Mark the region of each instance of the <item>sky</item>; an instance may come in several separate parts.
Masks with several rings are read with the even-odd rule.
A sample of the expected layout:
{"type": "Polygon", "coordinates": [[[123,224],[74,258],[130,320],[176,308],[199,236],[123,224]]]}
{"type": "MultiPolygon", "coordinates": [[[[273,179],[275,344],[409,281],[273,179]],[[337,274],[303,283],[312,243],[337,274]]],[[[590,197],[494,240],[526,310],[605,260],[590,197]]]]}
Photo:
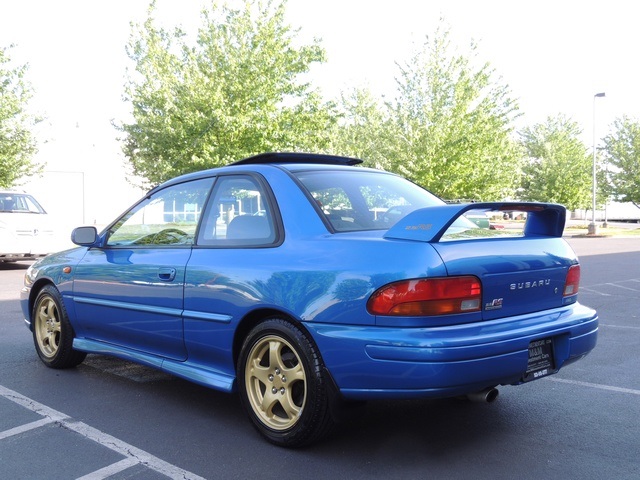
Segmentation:
{"type": "MultiPolygon", "coordinates": [[[[592,145],[595,110],[596,139],[605,136],[614,120],[624,115],[640,119],[640,63],[637,59],[640,42],[640,2],[625,0],[540,0],[534,1],[490,0],[289,0],[287,9],[288,21],[299,29],[302,42],[318,37],[327,52],[327,63],[313,68],[312,81],[330,99],[353,87],[367,86],[375,93],[393,99],[397,63],[407,62],[417,46],[436,30],[441,18],[450,26],[454,46],[464,55],[473,39],[478,45],[478,59],[491,63],[501,83],[509,85],[513,97],[518,99],[521,111],[519,127],[530,126],[561,113],[577,121],[583,130],[583,142],[592,145]],[[606,96],[594,102],[594,93],[606,92],[606,96]]],[[[124,51],[131,32],[130,24],[145,21],[148,0],[0,0],[0,48],[15,44],[9,53],[15,62],[29,64],[28,79],[36,93],[30,108],[47,118],[36,131],[40,146],[37,161],[46,162],[45,176],[24,185],[50,209],[77,223],[107,223],[142,195],[140,191],[130,187],[125,179],[125,163],[112,122],[126,120],[129,108],[122,100],[126,67],[132,67],[124,51]]],[[[157,0],[157,18],[166,26],[198,27],[203,0],[157,0]]]]}

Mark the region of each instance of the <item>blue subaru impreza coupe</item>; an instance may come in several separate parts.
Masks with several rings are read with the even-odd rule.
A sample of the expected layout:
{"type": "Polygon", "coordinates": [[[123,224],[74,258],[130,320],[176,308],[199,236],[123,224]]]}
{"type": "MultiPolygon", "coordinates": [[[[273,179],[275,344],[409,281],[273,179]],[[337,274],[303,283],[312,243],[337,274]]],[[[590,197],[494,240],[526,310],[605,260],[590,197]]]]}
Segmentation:
{"type": "Polygon", "coordinates": [[[499,202],[449,205],[398,175],[356,166],[359,160],[335,156],[295,153],[266,153],[223,167],[182,176],[161,184],[100,233],[93,227],[79,227],[71,235],[76,248],[46,257],[29,267],[21,294],[22,309],[40,359],[51,368],[75,367],[90,353],[111,355],[147,365],[224,392],[237,391],[251,420],[261,434],[275,444],[292,447],[308,444],[327,434],[345,403],[367,399],[470,396],[493,400],[498,385],[515,385],[548,376],[589,353],[596,344],[598,321],[597,312],[577,302],[580,274],[578,258],[562,238],[566,209],[556,204],[499,202]],[[515,215],[526,220],[493,225],[515,215]]]}

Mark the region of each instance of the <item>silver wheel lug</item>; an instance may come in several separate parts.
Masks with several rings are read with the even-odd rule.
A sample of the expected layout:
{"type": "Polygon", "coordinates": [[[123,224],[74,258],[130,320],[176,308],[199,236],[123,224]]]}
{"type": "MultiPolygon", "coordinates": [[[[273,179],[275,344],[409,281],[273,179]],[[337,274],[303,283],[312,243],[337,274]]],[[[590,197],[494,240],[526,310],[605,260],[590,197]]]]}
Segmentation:
{"type": "Polygon", "coordinates": [[[272,393],[275,394],[276,394],[278,390],[276,389],[278,388],[273,387],[272,389],[272,393]]]}
{"type": "Polygon", "coordinates": [[[276,368],[275,370],[275,374],[278,375],[280,375],[281,371],[279,368],[276,368]]]}
{"type": "Polygon", "coordinates": [[[283,383],[286,383],[287,379],[286,381],[286,376],[283,375],[281,379],[283,383]]]}
{"type": "Polygon", "coordinates": [[[270,374],[268,377],[269,381],[272,382],[273,382],[274,378],[274,375],[270,374]]]}
{"type": "Polygon", "coordinates": [[[283,386],[280,390],[280,392],[283,396],[285,393],[285,389],[283,386]]]}

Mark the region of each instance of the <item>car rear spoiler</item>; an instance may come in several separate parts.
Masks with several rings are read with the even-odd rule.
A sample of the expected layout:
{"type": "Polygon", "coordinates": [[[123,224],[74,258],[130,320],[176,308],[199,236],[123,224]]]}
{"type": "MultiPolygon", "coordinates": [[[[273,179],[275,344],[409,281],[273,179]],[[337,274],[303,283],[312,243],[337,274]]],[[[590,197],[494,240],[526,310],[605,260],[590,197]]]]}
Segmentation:
{"type": "Polygon", "coordinates": [[[508,212],[515,211],[528,213],[523,232],[525,237],[541,236],[554,237],[561,237],[564,231],[566,216],[566,210],[564,206],[556,204],[520,202],[484,202],[486,203],[452,204],[428,207],[416,210],[408,214],[387,231],[383,238],[409,240],[427,242],[437,242],[457,219],[467,212],[472,211],[481,211],[508,212]]]}

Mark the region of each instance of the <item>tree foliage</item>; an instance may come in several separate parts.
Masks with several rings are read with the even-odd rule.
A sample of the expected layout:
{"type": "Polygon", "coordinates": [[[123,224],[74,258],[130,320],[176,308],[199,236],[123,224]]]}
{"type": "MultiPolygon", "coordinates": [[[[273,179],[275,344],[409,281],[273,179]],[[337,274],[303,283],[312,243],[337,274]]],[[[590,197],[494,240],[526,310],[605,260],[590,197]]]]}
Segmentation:
{"type": "Polygon", "coordinates": [[[448,30],[441,27],[405,65],[399,65],[400,74],[396,79],[398,90],[396,100],[387,104],[388,114],[387,130],[391,146],[388,162],[393,170],[424,186],[445,199],[464,198],[482,200],[504,199],[512,195],[519,173],[520,150],[513,138],[513,121],[518,115],[518,104],[510,96],[509,88],[495,79],[495,71],[486,63],[476,66],[478,48],[472,43],[469,56],[452,52],[448,30]]]}
{"type": "Polygon", "coordinates": [[[12,64],[8,48],[0,48],[0,187],[8,188],[14,185],[20,178],[38,173],[43,168],[33,161],[33,157],[37,151],[37,145],[32,131],[34,126],[39,122],[38,118],[28,113],[26,107],[32,95],[31,87],[25,79],[25,75],[28,69],[27,65],[16,66],[12,64]]]}
{"type": "Polygon", "coordinates": [[[381,169],[391,170],[392,167],[388,159],[393,157],[393,134],[385,106],[366,88],[356,88],[351,91],[342,94],[340,104],[340,113],[331,136],[331,150],[336,153],[366,160],[366,165],[381,169]]]}
{"type": "Polygon", "coordinates": [[[613,132],[604,138],[604,151],[608,162],[613,168],[609,170],[609,178],[612,194],[624,202],[632,202],[640,208],[640,122],[624,116],[615,120],[613,126],[613,132]]]}
{"type": "Polygon", "coordinates": [[[522,186],[520,196],[523,200],[559,203],[564,205],[570,210],[590,207],[592,187],[592,158],[587,148],[579,138],[582,132],[578,124],[562,115],[548,117],[545,123],[541,123],[524,129],[521,133],[521,141],[528,157],[523,167],[522,186]]]}
{"type": "Polygon", "coordinates": [[[323,150],[328,144],[327,132],[336,118],[332,106],[324,102],[318,92],[302,79],[313,63],[324,61],[325,52],[317,42],[300,46],[296,45],[297,31],[285,22],[285,2],[244,1],[242,10],[214,4],[202,11],[202,23],[193,46],[188,44],[189,37],[178,28],[170,32],[155,25],[153,3],[150,8],[148,19],[132,36],[127,53],[136,65],[136,74],[131,75],[125,89],[125,96],[133,105],[133,122],[119,127],[126,134],[124,150],[136,174],[155,184],[182,173],[223,165],[255,153],[276,150],[323,150]]]}

